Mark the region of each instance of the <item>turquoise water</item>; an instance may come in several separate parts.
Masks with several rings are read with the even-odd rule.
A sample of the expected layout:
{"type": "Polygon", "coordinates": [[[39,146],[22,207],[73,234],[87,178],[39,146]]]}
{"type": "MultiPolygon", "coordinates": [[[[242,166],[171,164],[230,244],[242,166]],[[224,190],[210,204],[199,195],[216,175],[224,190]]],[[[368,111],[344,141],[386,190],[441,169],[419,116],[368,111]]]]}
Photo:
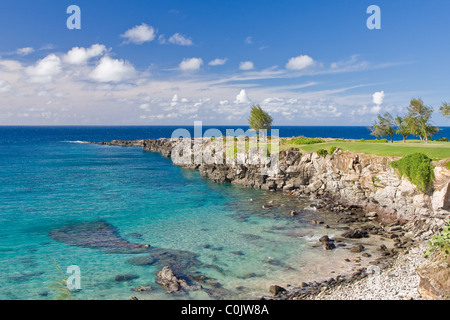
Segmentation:
{"type": "MultiPolygon", "coordinates": [[[[319,218],[332,224],[334,218],[324,213],[318,213],[308,207],[313,201],[295,199],[276,193],[211,182],[200,177],[198,173],[173,166],[170,159],[135,148],[108,147],[75,142],[81,140],[109,140],[111,134],[101,129],[63,129],[35,128],[23,129],[1,128],[0,163],[0,299],[54,299],[57,292],[52,287],[61,276],[58,267],[65,273],[67,266],[78,265],[81,271],[81,290],[73,291],[72,296],[77,299],[129,299],[132,295],[145,299],[182,299],[251,298],[266,294],[271,284],[294,284],[322,277],[329,277],[331,272],[350,269],[340,263],[346,252],[342,250],[327,252],[313,246],[325,230],[311,227],[310,220],[319,218]],[[204,275],[208,280],[200,284],[214,292],[193,291],[186,295],[168,295],[155,281],[155,274],[163,266],[157,263],[143,266],[129,263],[131,259],[149,254],[113,253],[93,247],[74,245],[48,236],[54,230],[100,220],[114,227],[120,239],[131,243],[148,244],[161,251],[182,250],[194,257],[195,263],[185,263],[183,272],[189,275],[204,275]],[[261,210],[262,204],[274,199],[276,204],[273,210],[261,210]],[[136,277],[130,281],[116,281],[115,276],[129,274],[136,277]],[[152,291],[137,293],[131,290],[139,286],[152,286],[152,291]],[[293,218],[289,215],[291,210],[302,211],[301,216],[293,218]]],[[[124,138],[141,138],[127,131],[124,138]]]]}

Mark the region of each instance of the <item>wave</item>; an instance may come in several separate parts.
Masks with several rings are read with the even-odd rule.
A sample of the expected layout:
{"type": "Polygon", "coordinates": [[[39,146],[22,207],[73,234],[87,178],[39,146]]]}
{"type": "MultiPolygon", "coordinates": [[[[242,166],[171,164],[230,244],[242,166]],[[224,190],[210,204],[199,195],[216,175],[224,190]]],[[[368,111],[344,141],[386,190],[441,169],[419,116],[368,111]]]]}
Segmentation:
{"type": "Polygon", "coordinates": [[[68,143],[83,144],[87,144],[90,142],[86,141],[64,141],[62,142],[68,143]]]}

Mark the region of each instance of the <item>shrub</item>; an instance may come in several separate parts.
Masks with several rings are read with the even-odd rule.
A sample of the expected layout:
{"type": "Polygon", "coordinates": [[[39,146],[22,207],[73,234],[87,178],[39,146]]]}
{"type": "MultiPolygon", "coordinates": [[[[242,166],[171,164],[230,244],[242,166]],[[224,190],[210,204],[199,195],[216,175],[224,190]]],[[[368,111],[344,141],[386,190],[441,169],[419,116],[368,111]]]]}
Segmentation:
{"type": "Polygon", "coordinates": [[[362,139],[360,140],[359,141],[359,142],[368,143],[388,143],[388,140],[386,139],[381,139],[377,140],[379,139],[369,140],[362,139]]]}
{"type": "Polygon", "coordinates": [[[449,139],[445,137],[441,138],[434,141],[443,142],[449,142],[449,139]]]}
{"type": "Polygon", "coordinates": [[[319,149],[318,151],[317,149],[317,154],[322,157],[326,157],[328,155],[328,151],[324,149],[319,149]]]}
{"type": "Polygon", "coordinates": [[[306,145],[313,144],[324,143],[325,141],[325,140],[318,138],[313,138],[299,137],[295,138],[293,137],[291,141],[294,144],[303,145],[308,144],[306,145]]]}
{"type": "Polygon", "coordinates": [[[391,166],[398,169],[400,177],[405,176],[409,179],[410,182],[417,186],[418,189],[423,192],[426,192],[430,187],[434,178],[434,168],[429,157],[424,154],[420,153],[415,153],[404,157],[400,160],[391,162],[391,166]]]}
{"type": "Polygon", "coordinates": [[[335,151],[337,148],[338,147],[333,146],[329,148],[328,153],[331,155],[333,155],[335,151]]]}
{"type": "Polygon", "coordinates": [[[425,255],[428,259],[432,253],[436,253],[441,256],[445,261],[450,255],[450,219],[446,220],[446,224],[443,229],[437,236],[433,236],[431,240],[428,242],[429,246],[429,248],[426,253],[425,255]]]}

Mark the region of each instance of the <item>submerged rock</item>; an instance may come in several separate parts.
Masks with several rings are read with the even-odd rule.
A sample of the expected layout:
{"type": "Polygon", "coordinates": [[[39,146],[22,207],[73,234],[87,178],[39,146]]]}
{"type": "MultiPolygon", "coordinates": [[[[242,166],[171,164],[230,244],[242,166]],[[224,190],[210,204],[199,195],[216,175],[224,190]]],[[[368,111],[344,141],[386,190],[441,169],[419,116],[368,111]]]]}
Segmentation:
{"type": "Polygon", "coordinates": [[[138,276],[137,275],[129,274],[125,274],[123,275],[116,275],[115,277],[115,281],[120,282],[124,282],[133,280],[138,278],[138,276]]]}
{"type": "Polygon", "coordinates": [[[139,256],[133,257],[127,260],[128,263],[132,265],[139,266],[146,266],[154,264],[156,261],[156,260],[153,256],[149,255],[145,255],[147,256],[139,256]]]}
{"type": "Polygon", "coordinates": [[[142,293],[151,291],[154,289],[150,286],[138,286],[140,287],[133,288],[132,291],[142,293]]]}
{"type": "Polygon", "coordinates": [[[53,239],[70,245],[98,249],[110,253],[127,254],[140,253],[147,252],[151,248],[147,245],[131,243],[121,238],[116,228],[112,225],[103,220],[96,220],[98,221],[85,222],[67,226],[60,229],[56,229],[50,232],[49,236],[53,239]]]}

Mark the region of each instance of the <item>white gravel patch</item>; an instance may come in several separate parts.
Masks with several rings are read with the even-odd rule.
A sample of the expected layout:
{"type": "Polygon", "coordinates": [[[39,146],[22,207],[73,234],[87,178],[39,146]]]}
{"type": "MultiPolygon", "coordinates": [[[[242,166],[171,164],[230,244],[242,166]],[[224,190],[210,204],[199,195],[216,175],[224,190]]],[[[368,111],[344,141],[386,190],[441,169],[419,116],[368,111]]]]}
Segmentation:
{"type": "Polygon", "coordinates": [[[411,248],[408,253],[402,255],[396,258],[392,266],[386,269],[382,270],[375,266],[369,267],[368,271],[374,272],[365,278],[358,280],[353,283],[340,285],[324,292],[315,297],[316,300],[398,300],[409,299],[420,300],[421,298],[417,290],[420,279],[415,270],[428,263],[424,256],[427,249],[427,244],[425,243],[417,247],[411,248]]]}

